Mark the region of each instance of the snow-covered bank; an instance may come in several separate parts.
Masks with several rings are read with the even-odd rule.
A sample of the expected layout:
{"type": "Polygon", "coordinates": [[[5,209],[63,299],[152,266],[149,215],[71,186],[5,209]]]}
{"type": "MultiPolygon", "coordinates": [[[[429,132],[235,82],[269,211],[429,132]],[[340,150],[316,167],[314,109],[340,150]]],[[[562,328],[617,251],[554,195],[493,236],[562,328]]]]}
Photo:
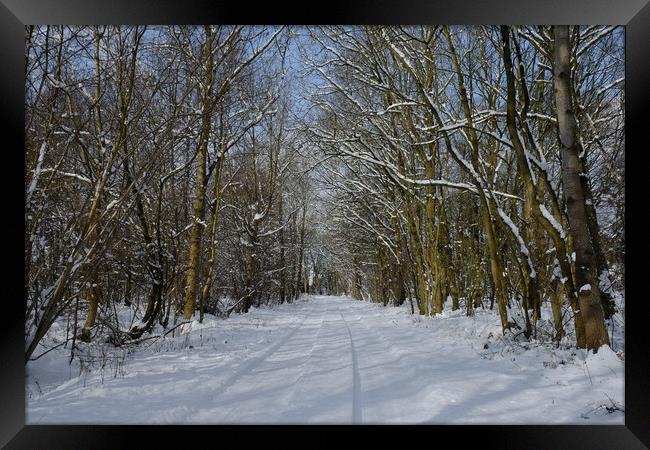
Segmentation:
{"type": "Polygon", "coordinates": [[[69,350],[57,349],[27,365],[27,423],[363,423],[522,423],[623,424],[623,361],[606,346],[595,355],[579,350],[531,344],[518,346],[501,338],[493,312],[480,310],[470,319],[457,310],[432,319],[409,315],[407,308],[387,308],[342,297],[314,296],[295,304],[255,309],[247,314],[220,320],[210,317],[201,325],[194,323],[189,334],[172,333],[163,339],[146,341],[133,351],[118,350],[117,356],[107,356],[103,367],[97,365],[79,375],[79,365],[68,366],[69,350]]]}

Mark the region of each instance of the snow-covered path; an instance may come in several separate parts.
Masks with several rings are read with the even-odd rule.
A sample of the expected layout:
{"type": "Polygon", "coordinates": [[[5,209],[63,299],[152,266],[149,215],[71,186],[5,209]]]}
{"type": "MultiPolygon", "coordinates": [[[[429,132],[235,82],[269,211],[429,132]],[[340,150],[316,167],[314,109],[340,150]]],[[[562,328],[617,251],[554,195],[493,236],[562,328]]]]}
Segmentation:
{"type": "MultiPolygon", "coordinates": [[[[623,412],[605,413],[610,400],[620,405],[623,398],[623,364],[609,348],[588,357],[539,348],[503,356],[484,350],[485,336],[497,331],[492,314],[489,323],[478,316],[472,319],[459,315],[431,319],[408,315],[403,308],[386,308],[341,297],[312,296],[309,300],[272,309],[257,309],[246,315],[212,323],[147,351],[142,350],[124,363],[123,374],[115,376],[95,372],[44,388],[44,394],[28,399],[28,423],[466,423],[623,423],[623,412]]],[[[30,380],[47,374],[45,366],[33,366],[30,380]]]]}

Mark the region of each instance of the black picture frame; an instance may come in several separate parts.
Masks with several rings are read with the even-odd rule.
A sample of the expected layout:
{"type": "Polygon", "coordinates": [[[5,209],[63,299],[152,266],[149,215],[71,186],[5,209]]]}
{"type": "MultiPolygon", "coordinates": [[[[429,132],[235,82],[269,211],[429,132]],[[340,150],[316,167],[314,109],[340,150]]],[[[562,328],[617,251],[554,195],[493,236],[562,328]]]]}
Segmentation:
{"type": "MultiPolygon", "coordinates": [[[[636,225],[643,227],[644,198],[642,158],[648,149],[647,129],[650,100],[650,5],[647,0],[545,0],[516,0],[474,1],[470,0],[364,1],[342,0],[282,7],[275,2],[259,3],[189,0],[180,1],[164,0],[0,0],[0,44],[2,59],[0,63],[0,110],[4,131],[2,139],[4,149],[0,175],[7,185],[3,191],[4,257],[6,265],[1,302],[5,319],[1,328],[0,444],[9,449],[24,448],[137,448],[136,437],[150,447],[170,448],[188,444],[191,439],[206,438],[210,446],[225,445],[224,433],[237,434],[239,442],[248,444],[253,436],[241,427],[193,426],[188,430],[183,426],[25,426],[24,307],[23,299],[24,255],[24,198],[19,194],[24,178],[24,24],[193,24],[205,23],[252,24],[607,24],[626,25],[626,49],[626,206],[636,194],[640,199],[640,208],[626,207],[626,300],[625,426],[444,426],[409,428],[406,433],[398,427],[355,427],[356,431],[384,442],[387,436],[408,445],[417,431],[423,433],[424,445],[440,445],[448,439],[457,444],[469,438],[479,439],[481,448],[562,449],[634,449],[650,447],[650,373],[648,365],[650,342],[645,328],[649,310],[641,264],[633,264],[634,255],[643,256],[645,251],[636,242],[643,242],[643,232],[633,231],[636,225]],[[634,186],[635,178],[641,187],[634,186]]],[[[347,427],[266,427],[258,433],[267,442],[312,445],[300,435],[304,431],[316,432],[323,438],[313,442],[326,445],[339,443],[331,430],[352,429],[347,427]]]]}

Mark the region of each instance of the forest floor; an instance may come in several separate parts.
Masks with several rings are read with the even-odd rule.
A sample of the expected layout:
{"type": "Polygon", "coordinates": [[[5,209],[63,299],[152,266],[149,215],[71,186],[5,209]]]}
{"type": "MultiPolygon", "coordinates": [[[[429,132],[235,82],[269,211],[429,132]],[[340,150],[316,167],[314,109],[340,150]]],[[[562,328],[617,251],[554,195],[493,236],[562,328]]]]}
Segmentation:
{"type": "Polygon", "coordinates": [[[409,306],[391,308],[341,297],[308,296],[292,304],[258,308],[225,320],[207,316],[203,324],[194,322],[160,339],[152,339],[118,355],[95,351],[96,364],[68,364],[69,351],[62,347],[27,365],[27,424],[264,423],[325,423],[564,424],[624,424],[624,361],[607,346],[595,354],[567,347],[504,340],[492,310],[477,310],[475,318],[466,318],[462,311],[448,312],[434,318],[411,315],[409,306]]]}

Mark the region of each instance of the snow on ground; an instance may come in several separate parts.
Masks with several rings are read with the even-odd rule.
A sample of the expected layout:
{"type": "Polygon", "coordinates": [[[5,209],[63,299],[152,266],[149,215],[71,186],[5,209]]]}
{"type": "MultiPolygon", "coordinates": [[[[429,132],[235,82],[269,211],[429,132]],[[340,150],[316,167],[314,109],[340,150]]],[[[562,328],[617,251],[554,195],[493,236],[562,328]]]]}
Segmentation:
{"type": "Polygon", "coordinates": [[[328,423],[563,424],[624,424],[623,361],[607,346],[596,354],[535,344],[515,345],[503,339],[493,311],[477,310],[474,318],[465,317],[461,311],[448,311],[434,318],[409,315],[408,307],[388,308],[343,297],[311,296],[293,304],[253,309],[250,313],[223,320],[208,316],[202,325],[193,321],[190,331],[180,335],[179,330],[161,339],[146,341],[130,352],[120,349],[84,370],[77,361],[68,366],[69,351],[61,347],[27,365],[27,424],[96,424],[328,423]]]}

